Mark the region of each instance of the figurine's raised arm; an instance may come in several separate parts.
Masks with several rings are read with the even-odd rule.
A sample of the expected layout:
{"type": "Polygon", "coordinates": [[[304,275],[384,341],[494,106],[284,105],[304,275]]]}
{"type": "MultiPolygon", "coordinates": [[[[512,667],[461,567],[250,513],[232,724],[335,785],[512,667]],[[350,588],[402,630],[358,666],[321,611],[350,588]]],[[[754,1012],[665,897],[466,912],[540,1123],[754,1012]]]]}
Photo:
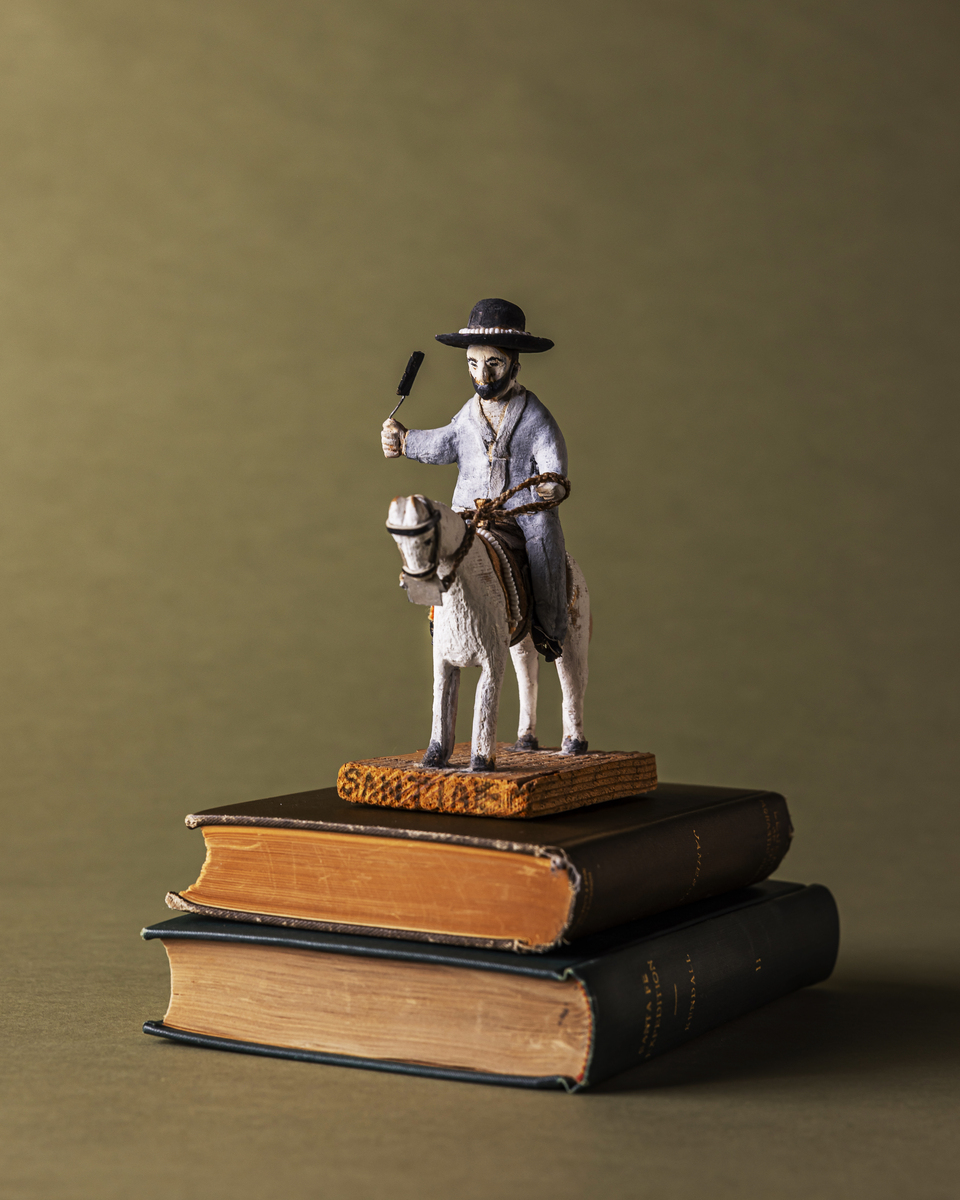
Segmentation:
{"type": "MultiPolygon", "coordinates": [[[[460,462],[463,447],[464,423],[462,410],[445,426],[434,429],[415,429],[408,432],[404,439],[404,455],[413,460],[434,465],[446,465],[460,462]]],[[[463,507],[472,505],[472,496],[463,507]]]]}
{"type": "Polygon", "coordinates": [[[381,442],[384,456],[388,458],[399,457],[403,454],[406,428],[395,420],[395,414],[409,394],[425,357],[424,353],[418,350],[411,354],[396,393],[401,398],[382,425],[381,442]]]}
{"type": "Polygon", "coordinates": [[[381,434],[381,444],[383,453],[386,458],[394,458],[401,457],[404,452],[404,443],[407,432],[407,428],[393,418],[389,417],[383,422],[381,434]]]}

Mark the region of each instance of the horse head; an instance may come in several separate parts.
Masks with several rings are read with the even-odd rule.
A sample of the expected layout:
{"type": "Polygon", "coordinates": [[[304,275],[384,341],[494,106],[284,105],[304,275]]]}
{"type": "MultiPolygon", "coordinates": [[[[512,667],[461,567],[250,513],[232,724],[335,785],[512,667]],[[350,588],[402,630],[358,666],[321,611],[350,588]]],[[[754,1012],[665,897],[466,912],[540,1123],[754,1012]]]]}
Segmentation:
{"type": "Polygon", "coordinates": [[[405,575],[411,578],[426,578],[436,574],[439,563],[453,554],[464,536],[464,523],[462,518],[445,505],[420,495],[396,497],[389,507],[386,525],[399,549],[405,575]]]}

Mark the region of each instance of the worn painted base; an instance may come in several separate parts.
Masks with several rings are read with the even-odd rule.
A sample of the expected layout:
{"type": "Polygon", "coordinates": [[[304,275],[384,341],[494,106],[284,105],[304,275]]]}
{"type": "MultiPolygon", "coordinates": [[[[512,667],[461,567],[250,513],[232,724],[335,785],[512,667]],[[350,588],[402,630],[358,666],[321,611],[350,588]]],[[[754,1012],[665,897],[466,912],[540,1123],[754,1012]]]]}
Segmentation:
{"type": "Polygon", "coordinates": [[[423,750],[403,755],[346,763],[340,768],[337,785],[340,796],[350,802],[467,815],[526,818],[558,813],[648,791],[657,784],[655,756],[645,752],[589,752],[575,755],[563,754],[554,749],[516,751],[508,743],[498,743],[494,770],[479,772],[470,771],[470,743],[456,744],[448,768],[422,767],[423,750]]]}

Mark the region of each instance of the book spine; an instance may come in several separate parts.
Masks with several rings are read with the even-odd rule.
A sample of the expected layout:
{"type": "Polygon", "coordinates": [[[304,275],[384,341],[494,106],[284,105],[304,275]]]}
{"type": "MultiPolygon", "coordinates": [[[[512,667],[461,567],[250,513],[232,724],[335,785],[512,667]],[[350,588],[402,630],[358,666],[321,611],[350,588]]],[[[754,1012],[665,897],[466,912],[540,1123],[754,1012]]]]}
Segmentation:
{"type": "Polygon", "coordinates": [[[570,923],[563,937],[568,940],[763,881],[776,869],[788,849],[793,832],[785,799],[776,793],[753,793],[721,805],[713,805],[696,812],[689,812],[629,831],[592,840],[568,851],[568,858],[581,879],[570,923]]]}
{"type": "Polygon", "coordinates": [[[835,964],[839,943],[839,921],[834,898],[824,886],[814,885],[718,916],[581,965],[571,971],[589,991],[594,1013],[594,1039],[589,1066],[580,1087],[588,1086],[642,1063],[701,1034],[792,991],[828,978],[835,964]]]}

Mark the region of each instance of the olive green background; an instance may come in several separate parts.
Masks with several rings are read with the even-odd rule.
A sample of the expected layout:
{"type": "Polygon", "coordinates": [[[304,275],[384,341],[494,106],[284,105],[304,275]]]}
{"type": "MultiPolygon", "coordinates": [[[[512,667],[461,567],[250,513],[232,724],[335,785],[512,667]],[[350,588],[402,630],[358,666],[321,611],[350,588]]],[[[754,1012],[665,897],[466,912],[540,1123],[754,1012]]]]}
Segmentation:
{"type": "MultiPolygon", "coordinates": [[[[957,448],[959,16],[946,0],[609,0],[466,4],[451,0],[8,0],[0,13],[0,714],[3,754],[3,1198],[482,1197],[948,1197],[956,1194],[957,944],[957,448]],[[444,422],[469,395],[463,355],[434,343],[487,294],[514,299],[556,350],[523,359],[523,380],[549,405],[567,435],[574,491],[562,514],[569,547],[588,575],[595,616],[587,731],[593,747],[654,749],[663,779],[772,787],[788,795],[798,836],[781,874],[831,886],[844,918],[842,959],[831,983],[785,1000],[583,1097],[542,1095],[193,1051],[142,1037],[138,1025],[166,1007],[166,962],[136,932],[166,915],[162,895],[195,879],[203,851],[181,822],[189,810],[331,783],[340,761],[425,745],[429,721],[429,651],[424,611],[403,602],[383,517],[394,493],[451,494],[452,471],[381,458],[377,433],[410,350],[428,357],[400,419],[422,427],[444,422]]],[[[559,737],[556,686],[544,686],[542,733],[559,737]]],[[[510,683],[503,734],[517,713],[510,683]]]]}

